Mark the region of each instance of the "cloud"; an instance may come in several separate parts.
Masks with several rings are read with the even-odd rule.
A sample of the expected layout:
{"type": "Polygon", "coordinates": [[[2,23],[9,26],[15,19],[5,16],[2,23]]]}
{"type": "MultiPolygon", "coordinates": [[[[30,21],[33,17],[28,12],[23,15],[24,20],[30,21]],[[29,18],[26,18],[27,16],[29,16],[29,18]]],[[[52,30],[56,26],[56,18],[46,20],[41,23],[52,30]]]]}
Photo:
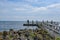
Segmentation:
{"type": "Polygon", "coordinates": [[[60,19],[59,20],[60,17],[56,16],[53,17],[53,16],[48,17],[50,16],[0,16],[0,20],[9,21],[7,20],[12,21],[22,21],[30,19],[28,20],[35,20],[33,21],[39,20],[40,21],[44,20],[45,21],[50,20],[48,21],[54,20],[55,21],[59,21],[60,19]]]}
{"type": "MultiPolygon", "coordinates": [[[[23,20],[30,19],[31,20],[36,19],[34,20],[38,19],[36,20],[42,19],[40,20],[46,19],[44,20],[50,19],[48,20],[52,19],[57,20],[56,19],[58,20],[58,15],[60,19],[59,13],[60,15],[60,3],[56,3],[43,6],[40,6],[41,5],[42,5],[44,4],[40,4],[43,2],[37,0],[33,1],[35,0],[26,0],[23,2],[14,2],[13,0],[13,2],[5,0],[5,1],[0,0],[0,17],[1,15],[0,19],[1,19],[5,20],[3,19],[8,20],[6,19],[15,20],[21,20],[25,19],[23,20]],[[38,7],[37,5],[34,6],[35,5],[32,5],[37,3],[38,4],[39,1],[40,3],[39,5],[38,7]],[[28,2],[27,3],[27,1],[28,1],[28,2]],[[25,4],[25,2],[26,2],[26,3],[25,4]],[[31,3],[28,3],[29,2],[31,3]],[[34,2],[35,3],[33,3],[33,2],[34,2]],[[50,15],[50,16],[49,17],[49,15],[50,15]],[[57,16],[56,16],[56,15],[57,15],[57,16]],[[57,19],[54,18],[57,17],[55,18],[57,19]]],[[[44,1],[44,3],[45,3],[45,2],[44,1]]]]}
{"type": "Polygon", "coordinates": [[[56,13],[60,14],[60,10],[59,12],[60,8],[60,3],[56,3],[58,4],[52,4],[44,7],[40,7],[35,9],[35,13],[47,14],[58,14],[56,13]]]}
{"type": "MultiPolygon", "coordinates": [[[[36,7],[29,4],[24,4],[16,3],[6,2],[8,3],[4,2],[2,2],[0,3],[1,7],[1,13],[34,13],[35,15],[35,12],[39,14],[40,12],[40,14],[44,14],[52,12],[54,8],[54,11],[56,11],[58,10],[60,6],[60,3],[53,4],[46,6],[42,7],[44,6],[40,7],[36,7]],[[56,10],[56,9],[57,9],[57,10],[56,10]]],[[[27,0],[29,1],[31,0],[27,0]]]]}
{"type": "Polygon", "coordinates": [[[16,8],[13,10],[20,11],[27,10],[24,8],[16,8]]]}
{"type": "MultiPolygon", "coordinates": [[[[43,6],[42,7],[37,7],[37,6],[36,7],[29,4],[22,4],[22,3],[12,3],[12,2],[9,2],[6,0],[3,2],[0,3],[1,6],[4,7],[1,9],[3,14],[3,11],[4,11],[5,14],[6,12],[12,12],[13,13],[13,12],[16,12],[17,13],[17,12],[21,12],[21,13],[34,13],[34,12],[37,12],[37,13],[43,11],[44,12],[44,11],[52,10],[53,8],[55,9],[55,8],[58,8],[60,4],[57,3],[57,4],[53,4],[46,6],[43,7],[43,6]],[[52,9],[49,9],[49,8],[52,8],[52,9]],[[5,1],[6,1],[6,2],[5,1]],[[3,10],[2,9],[3,9],[3,10]],[[4,10],[5,10],[5,11],[4,10]],[[7,11],[6,11],[7,10],[7,11]]],[[[38,2],[39,0],[36,0],[34,1],[34,0],[25,0],[25,1],[38,2]]]]}
{"type": "Polygon", "coordinates": [[[60,8],[60,3],[56,3],[58,4],[53,4],[46,7],[51,8],[57,8],[55,7],[60,8]]]}

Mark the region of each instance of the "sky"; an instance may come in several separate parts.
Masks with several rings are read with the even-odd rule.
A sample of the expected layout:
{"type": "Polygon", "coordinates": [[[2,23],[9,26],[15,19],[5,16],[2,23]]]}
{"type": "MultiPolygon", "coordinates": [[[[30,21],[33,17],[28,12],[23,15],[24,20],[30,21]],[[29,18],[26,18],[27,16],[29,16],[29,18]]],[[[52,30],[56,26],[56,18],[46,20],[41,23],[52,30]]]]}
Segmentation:
{"type": "Polygon", "coordinates": [[[50,21],[51,20],[56,21],[60,21],[60,0],[0,0],[0,21],[25,21],[29,19],[30,20],[37,20],[41,21],[42,20],[46,20],[44,21],[48,20],[50,21]]]}

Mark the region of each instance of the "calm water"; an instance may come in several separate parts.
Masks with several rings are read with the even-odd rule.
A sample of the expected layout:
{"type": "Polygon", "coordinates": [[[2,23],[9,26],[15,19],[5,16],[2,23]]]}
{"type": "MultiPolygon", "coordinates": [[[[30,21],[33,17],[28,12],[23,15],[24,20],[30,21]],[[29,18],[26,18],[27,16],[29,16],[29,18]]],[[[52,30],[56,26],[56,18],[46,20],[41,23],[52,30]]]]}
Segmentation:
{"type": "MultiPolygon", "coordinates": [[[[27,26],[23,26],[24,23],[28,23],[24,21],[0,21],[0,31],[2,31],[12,29],[16,30],[28,28],[27,26]]],[[[29,28],[34,29],[37,27],[31,27],[33,26],[29,27],[29,28]]]]}

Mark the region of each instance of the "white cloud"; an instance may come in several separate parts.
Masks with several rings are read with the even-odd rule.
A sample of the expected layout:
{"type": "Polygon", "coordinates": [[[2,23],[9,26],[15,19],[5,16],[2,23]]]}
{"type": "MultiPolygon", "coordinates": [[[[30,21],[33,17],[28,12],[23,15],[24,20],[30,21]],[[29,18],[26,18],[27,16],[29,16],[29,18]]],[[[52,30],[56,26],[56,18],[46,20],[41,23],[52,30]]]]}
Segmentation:
{"type": "Polygon", "coordinates": [[[16,8],[13,10],[20,11],[27,10],[24,8],[16,8]]]}
{"type": "Polygon", "coordinates": [[[51,13],[55,14],[54,13],[58,14],[56,13],[60,14],[60,3],[56,3],[58,4],[53,4],[43,7],[38,7],[33,10],[35,13],[46,14],[53,14],[51,13]]]}
{"type": "MultiPolygon", "coordinates": [[[[43,15],[41,17],[41,14],[55,14],[60,14],[60,3],[52,4],[51,4],[47,6],[43,6],[45,7],[41,6],[43,7],[33,6],[31,4],[27,4],[17,3],[5,2],[1,2],[0,5],[0,14],[1,12],[0,16],[1,14],[4,15],[4,13],[6,13],[5,16],[3,16],[0,17],[1,18],[5,19],[3,18],[10,19],[8,18],[13,19],[26,19],[24,20],[29,19],[31,20],[36,19],[44,19],[45,18],[46,19],[55,19],[55,16],[53,16],[53,18],[50,16],[50,18],[48,18],[48,15],[46,18],[46,15],[45,16],[43,15]],[[10,16],[6,16],[7,15],[9,15],[10,13],[10,16]],[[18,16],[19,14],[20,16],[18,16]],[[11,16],[12,15],[14,16],[11,16]],[[21,15],[22,15],[23,16],[21,16],[21,15]]],[[[58,21],[58,16],[56,17],[57,19],[58,21]]],[[[32,0],[30,1],[33,2],[32,0]]],[[[31,0],[27,0],[29,1],[31,0]]]]}
{"type": "Polygon", "coordinates": [[[58,4],[53,4],[46,7],[49,8],[57,8],[55,7],[60,8],[60,3],[56,3],[58,4]]]}
{"type": "MultiPolygon", "coordinates": [[[[27,13],[36,13],[34,12],[38,13],[41,12],[39,13],[44,12],[47,11],[45,12],[47,12],[53,9],[53,8],[58,10],[59,7],[60,9],[60,3],[54,4],[49,5],[44,7],[36,7],[29,4],[24,4],[16,3],[6,2],[8,3],[2,2],[1,1],[0,5],[3,7],[3,11],[1,8],[0,10],[2,10],[1,13],[5,13],[10,12],[10,13],[14,12],[18,13],[16,12],[27,13]],[[5,10],[8,9],[7,11],[5,10]],[[3,5],[4,6],[2,6],[2,5],[3,5]]],[[[29,1],[35,1],[33,0],[26,0],[29,1]]],[[[38,0],[34,0],[36,1],[38,0]]],[[[45,14],[46,13],[44,13],[44,14],[45,14]]]]}
{"type": "Polygon", "coordinates": [[[44,11],[48,9],[45,7],[36,7],[38,8],[34,8],[33,12],[44,11]]]}

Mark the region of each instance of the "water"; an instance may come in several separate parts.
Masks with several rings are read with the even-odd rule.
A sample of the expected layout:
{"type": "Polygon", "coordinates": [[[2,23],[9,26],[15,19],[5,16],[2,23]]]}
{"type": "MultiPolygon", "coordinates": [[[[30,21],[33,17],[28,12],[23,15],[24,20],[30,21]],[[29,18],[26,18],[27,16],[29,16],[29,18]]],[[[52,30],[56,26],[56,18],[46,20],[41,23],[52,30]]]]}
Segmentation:
{"type": "MultiPolygon", "coordinates": [[[[16,30],[28,28],[27,26],[23,26],[24,23],[28,23],[25,21],[0,21],[0,31],[5,31],[3,30],[9,31],[7,30],[12,29],[16,30]]],[[[33,26],[29,27],[29,28],[34,29],[37,27],[31,27],[33,26]]]]}

